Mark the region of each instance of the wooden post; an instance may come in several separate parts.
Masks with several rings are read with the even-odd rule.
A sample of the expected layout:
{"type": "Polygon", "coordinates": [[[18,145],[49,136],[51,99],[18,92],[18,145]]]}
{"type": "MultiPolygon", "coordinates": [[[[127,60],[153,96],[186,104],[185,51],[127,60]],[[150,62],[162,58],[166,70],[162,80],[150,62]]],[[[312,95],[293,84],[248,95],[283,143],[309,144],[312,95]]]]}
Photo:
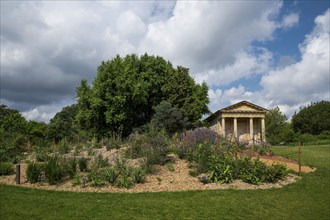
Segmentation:
{"type": "Polygon", "coordinates": [[[298,149],[298,158],[299,172],[299,176],[301,176],[301,142],[299,142],[298,149]]]}
{"type": "Polygon", "coordinates": [[[20,164],[16,164],[16,184],[20,184],[20,164]]]}

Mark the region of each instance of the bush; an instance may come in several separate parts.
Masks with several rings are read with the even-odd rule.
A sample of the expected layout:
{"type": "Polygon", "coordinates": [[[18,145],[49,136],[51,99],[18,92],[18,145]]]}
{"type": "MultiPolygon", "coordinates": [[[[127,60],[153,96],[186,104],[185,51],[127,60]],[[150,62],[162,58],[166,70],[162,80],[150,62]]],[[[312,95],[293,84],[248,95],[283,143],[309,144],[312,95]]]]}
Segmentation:
{"type": "Polygon", "coordinates": [[[27,170],[26,169],[26,174],[27,178],[30,183],[35,183],[39,181],[40,181],[41,176],[42,172],[42,165],[35,162],[30,162],[32,163],[28,163],[27,170]]]}
{"type": "Polygon", "coordinates": [[[102,170],[103,175],[105,180],[115,186],[124,188],[128,188],[132,187],[135,183],[140,183],[144,182],[144,177],[146,173],[146,170],[142,167],[138,167],[134,168],[128,165],[127,162],[120,159],[118,159],[115,166],[111,167],[107,167],[102,170]]]}
{"type": "Polygon", "coordinates": [[[114,168],[116,167],[107,167],[103,170],[103,174],[106,181],[113,184],[115,183],[118,175],[118,171],[114,168]]]}
{"type": "Polygon", "coordinates": [[[216,156],[212,156],[211,162],[210,162],[208,179],[212,182],[221,183],[231,183],[234,179],[234,175],[233,159],[229,157],[226,157],[220,158],[216,156]]]}
{"type": "Polygon", "coordinates": [[[103,168],[109,166],[109,163],[108,158],[104,158],[102,154],[97,154],[99,155],[95,156],[93,162],[92,167],[96,169],[99,168],[103,168]]]}
{"type": "Polygon", "coordinates": [[[202,173],[207,172],[208,168],[210,165],[210,161],[213,154],[213,150],[211,145],[205,144],[200,143],[195,149],[191,150],[188,154],[188,161],[192,163],[192,164],[196,170],[197,173],[202,173]]]}
{"type": "Polygon", "coordinates": [[[104,177],[103,173],[95,169],[93,169],[88,175],[88,181],[89,181],[91,186],[98,187],[106,185],[105,177],[104,177]]]}
{"type": "Polygon", "coordinates": [[[74,186],[81,185],[82,181],[81,183],[81,179],[79,175],[75,175],[72,179],[72,185],[74,186]]]}
{"type": "Polygon", "coordinates": [[[36,161],[41,162],[42,162],[46,161],[48,157],[47,152],[48,151],[44,148],[40,147],[34,147],[34,152],[36,161]]]}
{"type": "Polygon", "coordinates": [[[74,157],[70,157],[65,159],[62,161],[63,168],[63,172],[68,175],[69,175],[70,179],[73,179],[74,177],[77,173],[77,159],[74,157]]]}
{"type": "Polygon", "coordinates": [[[168,160],[167,156],[168,152],[169,154],[168,139],[165,133],[161,132],[157,132],[156,134],[145,134],[141,135],[136,133],[131,139],[130,143],[130,147],[128,151],[129,157],[134,158],[146,158],[146,162],[148,166],[150,166],[156,164],[164,165],[167,161],[168,160]]]}
{"type": "Polygon", "coordinates": [[[287,175],[287,171],[286,166],[279,164],[268,166],[263,163],[258,159],[254,160],[247,158],[238,159],[236,160],[232,157],[225,156],[225,157],[212,156],[212,160],[208,169],[208,179],[210,182],[229,183],[236,179],[240,179],[244,182],[252,184],[258,184],[261,182],[267,182],[274,183],[283,178],[287,175]]]}
{"type": "Polygon", "coordinates": [[[86,172],[88,169],[88,159],[84,157],[82,157],[78,159],[78,163],[79,169],[81,172],[86,172]]]}
{"type": "Polygon", "coordinates": [[[14,171],[13,164],[8,162],[0,162],[0,176],[5,175],[10,175],[15,173],[14,171]]]}
{"type": "Polygon", "coordinates": [[[59,144],[58,149],[59,153],[64,154],[70,153],[69,152],[69,147],[65,141],[65,139],[62,139],[59,144]]]}
{"type": "Polygon", "coordinates": [[[60,162],[60,158],[57,156],[51,156],[53,157],[49,157],[47,162],[45,164],[45,174],[47,181],[50,185],[54,185],[60,182],[64,176],[65,173],[64,173],[62,165],[60,162]]]}

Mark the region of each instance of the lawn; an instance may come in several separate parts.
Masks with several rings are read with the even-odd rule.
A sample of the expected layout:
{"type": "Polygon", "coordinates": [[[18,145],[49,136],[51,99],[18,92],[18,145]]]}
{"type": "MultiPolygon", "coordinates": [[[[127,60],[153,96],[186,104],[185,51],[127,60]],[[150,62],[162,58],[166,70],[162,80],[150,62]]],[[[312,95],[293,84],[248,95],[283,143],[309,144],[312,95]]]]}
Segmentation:
{"type": "MultiPolygon", "coordinates": [[[[14,186],[0,185],[0,220],[13,219],[291,219],[329,219],[330,213],[330,145],[321,146],[302,146],[302,164],[317,166],[317,171],[309,174],[304,174],[302,179],[296,183],[280,189],[256,190],[228,190],[206,191],[195,191],[163,193],[80,193],[47,191],[24,188],[14,186]]],[[[295,159],[297,158],[297,147],[280,146],[272,148],[275,153],[295,159]]]]}

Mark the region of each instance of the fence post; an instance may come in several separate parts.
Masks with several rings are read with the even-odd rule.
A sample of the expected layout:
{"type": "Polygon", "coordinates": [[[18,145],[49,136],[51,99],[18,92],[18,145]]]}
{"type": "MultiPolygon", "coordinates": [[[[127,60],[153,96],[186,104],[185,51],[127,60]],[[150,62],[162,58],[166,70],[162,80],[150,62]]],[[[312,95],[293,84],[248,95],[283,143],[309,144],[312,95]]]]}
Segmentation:
{"type": "Polygon", "coordinates": [[[20,164],[16,164],[16,184],[20,184],[20,164]]]}
{"type": "Polygon", "coordinates": [[[301,142],[299,142],[298,149],[298,158],[299,172],[299,176],[301,176],[301,142]]]}

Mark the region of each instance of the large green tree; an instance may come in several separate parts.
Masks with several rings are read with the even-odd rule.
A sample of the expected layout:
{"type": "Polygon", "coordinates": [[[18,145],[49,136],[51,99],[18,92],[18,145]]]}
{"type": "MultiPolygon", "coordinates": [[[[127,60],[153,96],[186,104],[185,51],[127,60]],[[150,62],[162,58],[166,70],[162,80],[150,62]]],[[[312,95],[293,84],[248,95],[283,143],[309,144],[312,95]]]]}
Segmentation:
{"type": "Polygon", "coordinates": [[[180,67],[174,68],[171,63],[160,57],[150,56],[146,54],[139,57],[133,54],[122,58],[118,55],[112,60],[104,62],[98,67],[97,75],[90,87],[86,80],[82,80],[81,85],[77,88],[78,108],[78,121],[83,128],[96,133],[100,136],[104,136],[113,132],[120,132],[124,136],[129,135],[133,128],[139,127],[149,122],[154,112],[154,107],[158,105],[161,101],[167,101],[181,112],[184,118],[187,118],[191,125],[196,125],[203,114],[208,113],[208,106],[207,87],[205,83],[201,85],[195,83],[191,77],[187,68],[180,67]]]}
{"type": "Polygon", "coordinates": [[[280,111],[279,107],[275,107],[267,112],[265,120],[266,134],[267,141],[272,144],[278,144],[282,142],[292,142],[294,139],[294,133],[292,129],[290,124],[287,121],[287,117],[280,111]]]}
{"type": "Polygon", "coordinates": [[[294,114],[292,118],[292,125],[295,132],[306,133],[307,133],[315,135],[319,134],[325,131],[330,131],[330,102],[328,101],[322,101],[315,103],[311,103],[311,104],[303,108],[297,113],[294,114]]]}
{"type": "Polygon", "coordinates": [[[57,142],[64,138],[70,139],[74,138],[74,135],[78,133],[78,129],[76,124],[76,120],[78,109],[77,104],[72,104],[74,105],[67,106],[63,108],[60,112],[56,113],[56,114],[53,119],[50,120],[47,131],[47,135],[50,140],[54,140],[57,142]]]}

